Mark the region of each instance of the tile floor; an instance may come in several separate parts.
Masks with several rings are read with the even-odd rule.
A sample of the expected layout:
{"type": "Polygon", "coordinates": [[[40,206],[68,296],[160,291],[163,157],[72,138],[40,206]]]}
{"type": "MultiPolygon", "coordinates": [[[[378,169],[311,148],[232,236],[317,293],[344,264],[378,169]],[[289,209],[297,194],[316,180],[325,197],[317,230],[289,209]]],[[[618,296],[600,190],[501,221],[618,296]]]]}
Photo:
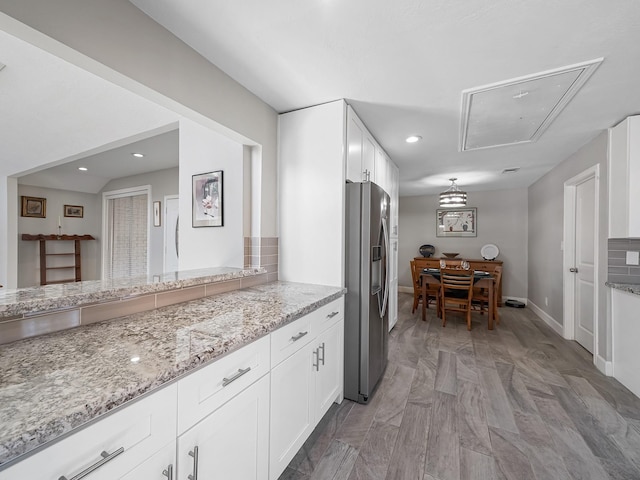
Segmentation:
{"type": "Polygon", "coordinates": [[[560,480],[564,479],[623,480],[640,479],[640,400],[614,379],[600,374],[592,364],[591,355],[575,343],[563,340],[528,309],[501,308],[502,321],[495,331],[487,331],[485,317],[475,313],[472,332],[468,332],[461,317],[442,328],[430,308],[426,323],[410,313],[412,295],[400,294],[398,323],[391,334],[389,361],[383,380],[367,406],[344,400],[341,405],[334,404],[279,480],[468,480],[560,480]]]}

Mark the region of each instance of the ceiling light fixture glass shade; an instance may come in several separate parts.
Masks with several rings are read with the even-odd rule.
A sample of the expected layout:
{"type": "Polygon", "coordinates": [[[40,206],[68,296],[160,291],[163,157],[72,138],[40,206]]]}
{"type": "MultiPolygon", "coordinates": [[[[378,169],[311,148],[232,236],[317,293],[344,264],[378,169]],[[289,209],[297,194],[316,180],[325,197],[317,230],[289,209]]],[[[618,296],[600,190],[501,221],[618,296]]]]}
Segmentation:
{"type": "Polygon", "coordinates": [[[467,192],[461,191],[455,182],[458,178],[450,178],[449,180],[452,182],[450,187],[445,191],[440,194],[440,199],[439,203],[440,207],[461,207],[466,206],[467,202],[467,192]]]}

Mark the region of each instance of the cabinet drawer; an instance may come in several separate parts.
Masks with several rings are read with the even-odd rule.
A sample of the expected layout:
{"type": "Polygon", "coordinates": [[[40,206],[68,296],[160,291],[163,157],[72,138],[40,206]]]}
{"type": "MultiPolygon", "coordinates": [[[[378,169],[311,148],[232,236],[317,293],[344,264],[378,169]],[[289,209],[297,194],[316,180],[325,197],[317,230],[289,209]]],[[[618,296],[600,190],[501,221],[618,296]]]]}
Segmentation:
{"type": "Polygon", "coordinates": [[[178,434],[183,433],[268,372],[270,368],[270,339],[268,335],[256,341],[185,377],[178,382],[178,434]]]}
{"type": "Polygon", "coordinates": [[[312,328],[314,337],[321,333],[337,321],[344,318],[344,297],[340,298],[319,308],[310,314],[312,317],[312,328]]]}
{"type": "Polygon", "coordinates": [[[120,410],[58,442],[0,473],[0,480],[31,479],[58,480],[63,476],[69,479],[103,460],[101,452],[111,453],[113,458],[86,476],[86,480],[112,480],[120,478],[150,457],[164,446],[175,440],[176,402],[176,384],[167,387],[120,410]],[[123,449],[122,453],[113,455],[118,449],[123,449]]]}
{"type": "Polygon", "coordinates": [[[169,480],[167,479],[177,480],[176,461],[175,463],[176,451],[176,442],[175,438],[171,443],[167,445],[151,457],[121,478],[120,480],[169,480]]]}
{"type": "Polygon", "coordinates": [[[312,314],[308,314],[301,318],[274,331],[271,335],[271,366],[272,368],[310,342],[313,338],[311,327],[312,314]]]}

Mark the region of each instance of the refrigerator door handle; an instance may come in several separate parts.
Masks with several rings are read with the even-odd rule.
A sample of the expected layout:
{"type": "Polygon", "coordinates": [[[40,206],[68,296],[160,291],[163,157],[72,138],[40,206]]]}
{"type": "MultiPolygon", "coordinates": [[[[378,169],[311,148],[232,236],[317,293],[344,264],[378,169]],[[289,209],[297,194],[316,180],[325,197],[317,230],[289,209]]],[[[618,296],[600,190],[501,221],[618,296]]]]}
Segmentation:
{"type": "Polygon", "coordinates": [[[385,260],[384,278],[383,278],[381,283],[384,290],[383,297],[382,305],[379,305],[379,309],[380,317],[383,318],[386,311],[388,301],[389,287],[388,283],[389,263],[389,248],[388,240],[389,238],[387,229],[386,218],[382,217],[382,224],[383,236],[384,248],[383,253],[385,260]]]}

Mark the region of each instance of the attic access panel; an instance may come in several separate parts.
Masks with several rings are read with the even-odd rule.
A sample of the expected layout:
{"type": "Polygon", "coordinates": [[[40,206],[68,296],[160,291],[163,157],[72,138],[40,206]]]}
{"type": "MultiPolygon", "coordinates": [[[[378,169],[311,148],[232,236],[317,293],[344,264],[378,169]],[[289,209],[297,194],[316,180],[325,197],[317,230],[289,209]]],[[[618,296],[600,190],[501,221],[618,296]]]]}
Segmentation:
{"type": "Polygon", "coordinates": [[[549,126],[584,84],[604,59],[600,58],[592,61],[517,78],[463,91],[461,119],[460,151],[478,149],[536,141],[549,126]]]}

